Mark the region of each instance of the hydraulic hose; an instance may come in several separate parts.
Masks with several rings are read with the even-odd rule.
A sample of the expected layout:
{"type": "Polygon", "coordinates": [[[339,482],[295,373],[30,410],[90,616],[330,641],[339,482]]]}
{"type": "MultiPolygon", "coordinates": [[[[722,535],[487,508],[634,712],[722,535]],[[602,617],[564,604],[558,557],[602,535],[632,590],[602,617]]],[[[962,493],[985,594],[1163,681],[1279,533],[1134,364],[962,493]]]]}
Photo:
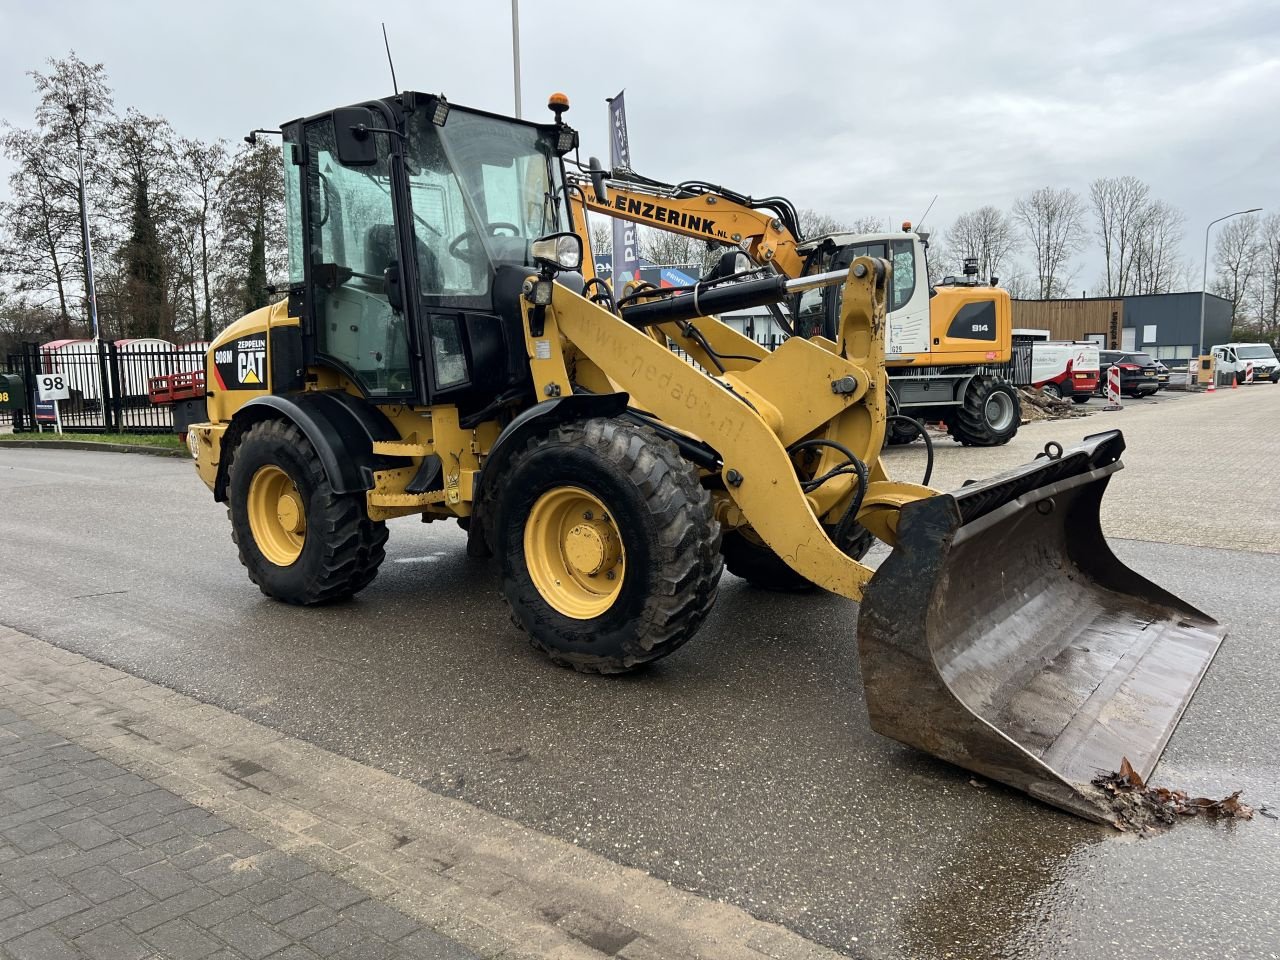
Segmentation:
{"type": "Polygon", "coordinates": [[[894,414],[887,417],[887,422],[902,421],[912,424],[918,434],[924,441],[926,447],[927,457],[926,469],[921,483],[926,486],[930,483],[934,465],[934,450],[932,440],[928,434],[922,422],[909,416],[898,414],[894,414]]]}
{"type": "Polygon", "coordinates": [[[858,489],[849,506],[836,524],[831,535],[833,542],[843,550],[862,504],[869,484],[869,472],[865,463],[861,460],[844,444],[823,438],[814,438],[800,441],[787,448],[788,453],[793,453],[808,449],[827,447],[834,449],[846,456],[846,462],[803,485],[808,492],[835,476],[850,472],[850,467],[858,479],[858,489]]]}

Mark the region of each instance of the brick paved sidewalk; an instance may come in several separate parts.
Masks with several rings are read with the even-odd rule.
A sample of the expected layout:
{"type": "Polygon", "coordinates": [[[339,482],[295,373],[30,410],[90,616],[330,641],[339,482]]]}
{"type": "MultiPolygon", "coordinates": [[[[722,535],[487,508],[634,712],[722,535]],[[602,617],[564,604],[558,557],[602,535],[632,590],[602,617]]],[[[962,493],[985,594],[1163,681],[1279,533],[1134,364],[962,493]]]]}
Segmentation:
{"type": "Polygon", "coordinates": [[[141,777],[0,707],[0,956],[21,960],[187,958],[193,960],[345,958],[470,958],[475,955],[352,886],[262,842],[141,777]]]}

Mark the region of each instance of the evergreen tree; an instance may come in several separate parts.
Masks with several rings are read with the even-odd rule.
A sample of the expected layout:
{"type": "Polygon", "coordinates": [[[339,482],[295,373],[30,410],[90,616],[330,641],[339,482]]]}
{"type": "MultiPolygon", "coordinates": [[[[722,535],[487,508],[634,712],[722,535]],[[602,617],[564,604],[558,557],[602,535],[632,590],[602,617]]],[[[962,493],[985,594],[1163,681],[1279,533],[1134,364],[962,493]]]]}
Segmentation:
{"type": "Polygon", "coordinates": [[[246,314],[269,304],[269,300],[265,246],[265,212],[259,209],[253,226],[247,273],[244,304],[246,314]]]}
{"type": "Polygon", "coordinates": [[[169,313],[165,282],[165,266],[150,203],[149,178],[145,170],[139,169],[134,186],[134,199],[130,237],[124,252],[128,314],[125,320],[128,335],[136,337],[167,337],[170,332],[166,321],[169,313]]]}

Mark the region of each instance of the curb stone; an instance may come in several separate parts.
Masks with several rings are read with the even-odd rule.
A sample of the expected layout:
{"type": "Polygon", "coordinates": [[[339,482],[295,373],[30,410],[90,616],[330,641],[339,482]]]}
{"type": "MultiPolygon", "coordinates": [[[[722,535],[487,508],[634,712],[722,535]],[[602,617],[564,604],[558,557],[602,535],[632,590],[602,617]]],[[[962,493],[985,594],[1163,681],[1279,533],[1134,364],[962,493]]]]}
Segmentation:
{"type": "Polygon", "coordinates": [[[0,449],[11,447],[34,449],[86,450],[104,452],[129,453],[172,458],[189,458],[187,451],[134,444],[126,444],[86,441],[68,441],[64,440],[50,441],[5,440],[0,442],[0,449]]]}

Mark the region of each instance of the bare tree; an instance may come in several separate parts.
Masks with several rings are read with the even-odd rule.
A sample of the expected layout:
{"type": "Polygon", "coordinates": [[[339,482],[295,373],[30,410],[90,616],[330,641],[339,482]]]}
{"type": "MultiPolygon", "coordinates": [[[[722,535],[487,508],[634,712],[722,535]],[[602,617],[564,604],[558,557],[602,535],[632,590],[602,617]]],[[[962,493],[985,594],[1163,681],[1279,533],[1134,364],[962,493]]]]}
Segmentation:
{"type": "Polygon", "coordinates": [[[1032,295],[1044,300],[1064,296],[1074,274],[1070,269],[1070,259],[1083,247],[1085,206],[1079,196],[1069,188],[1057,188],[1046,186],[1016,200],[1012,209],[1012,215],[1033,253],[1035,285],[1032,295]]]}
{"type": "Polygon", "coordinates": [[[1247,324],[1248,336],[1254,336],[1280,347],[1280,214],[1269,214],[1259,225],[1253,281],[1251,285],[1252,316],[1247,324]]]}
{"type": "Polygon", "coordinates": [[[847,224],[847,232],[858,234],[866,234],[885,233],[891,231],[886,218],[869,215],[864,215],[855,218],[847,224]]]}
{"type": "Polygon", "coordinates": [[[1180,254],[1185,216],[1181,211],[1162,200],[1152,200],[1145,207],[1139,222],[1130,263],[1130,276],[1127,286],[1127,292],[1140,295],[1166,293],[1185,284],[1187,264],[1180,254]]]}
{"type": "Polygon", "coordinates": [[[612,254],[613,226],[614,221],[610,218],[599,215],[589,215],[588,219],[591,253],[595,256],[607,256],[612,254]]]}
{"type": "Polygon", "coordinates": [[[1090,186],[1090,199],[1095,213],[1097,235],[1102,244],[1105,264],[1105,279],[1101,290],[1105,296],[1120,296],[1126,293],[1133,275],[1132,263],[1143,227],[1149,201],[1150,187],[1134,176],[1095,179],[1090,186]]]}
{"type": "MultiPolygon", "coordinates": [[[[999,276],[1002,266],[1017,247],[1017,240],[1011,219],[996,207],[988,205],[961,215],[946,232],[946,253],[944,260],[962,264],[966,258],[976,258],[978,262],[978,277],[985,279],[999,276]]],[[[942,273],[951,273],[950,268],[942,273]]]]}
{"type": "Polygon", "coordinates": [[[809,208],[799,210],[799,225],[802,236],[800,239],[809,239],[835,233],[868,234],[887,232],[887,224],[882,217],[862,216],[847,220],[809,208]]]}
{"type": "Polygon", "coordinates": [[[690,265],[702,272],[709,270],[719,259],[726,247],[700,239],[650,227],[640,227],[639,248],[642,257],[660,266],[690,265]]]}
{"type": "Polygon", "coordinates": [[[229,171],[226,143],[223,139],[207,144],[197,140],[184,139],[179,142],[180,175],[185,191],[185,203],[189,228],[187,235],[190,239],[188,258],[191,277],[192,314],[198,314],[201,338],[210,339],[213,334],[213,302],[211,281],[215,254],[213,243],[217,226],[215,205],[218,192],[229,171]],[[197,277],[199,282],[198,307],[196,287],[197,277]]]}
{"type": "Polygon", "coordinates": [[[1262,252],[1262,221],[1255,213],[1230,220],[1219,231],[1215,244],[1215,269],[1211,287],[1212,292],[1231,302],[1233,326],[1244,319],[1245,302],[1253,287],[1255,275],[1261,266],[1262,252]]]}
{"type": "Polygon", "coordinates": [[[16,162],[16,169],[10,179],[11,198],[0,204],[0,272],[6,274],[15,291],[29,296],[36,305],[57,304],[57,334],[65,338],[72,334],[71,304],[80,244],[79,215],[72,196],[68,194],[59,161],[49,155],[47,139],[34,132],[9,129],[5,134],[3,144],[5,154],[16,162]]]}
{"type": "MultiPolygon", "coordinates": [[[[48,72],[30,71],[37,98],[34,129],[22,130],[5,123],[0,147],[16,167],[10,177],[10,198],[0,206],[0,272],[7,274],[14,289],[27,295],[37,305],[57,301],[58,313],[57,333],[65,338],[73,333],[73,314],[85,318],[84,332],[88,332],[84,279],[86,275],[80,233],[80,203],[77,147],[85,150],[88,181],[92,186],[101,167],[95,164],[94,138],[113,114],[113,103],[102,64],[86,64],[72,52],[66,59],[48,59],[48,72]]],[[[95,219],[91,228],[97,237],[102,222],[95,219]]],[[[91,213],[99,205],[90,203],[91,213]]]]}
{"type": "Polygon", "coordinates": [[[285,230],[283,165],[278,145],[264,141],[241,146],[231,161],[218,193],[218,213],[222,225],[220,275],[215,302],[220,308],[220,316],[215,319],[215,326],[221,326],[239,316],[243,310],[252,264],[255,232],[262,226],[267,278],[278,278],[287,272],[288,252],[285,230]]]}
{"type": "Polygon", "coordinates": [[[1011,270],[1008,276],[1001,278],[1001,284],[1014,299],[1046,299],[1040,295],[1041,286],[1039,278],[1032,271],[1020,269],[1015,265],[1011,270]]]}

